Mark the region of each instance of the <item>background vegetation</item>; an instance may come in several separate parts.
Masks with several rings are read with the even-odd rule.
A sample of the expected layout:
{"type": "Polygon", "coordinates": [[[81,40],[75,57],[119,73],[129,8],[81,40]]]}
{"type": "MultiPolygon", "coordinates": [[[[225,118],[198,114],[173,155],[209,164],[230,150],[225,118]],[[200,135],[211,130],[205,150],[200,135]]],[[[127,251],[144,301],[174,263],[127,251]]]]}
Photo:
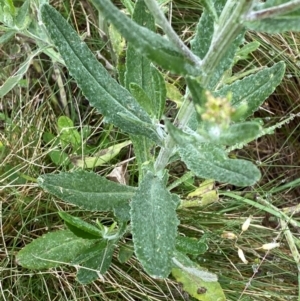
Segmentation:
{"type": "MultiPolygon", "coordinates": [[[[45,233],[62,227],[62,222],[57,213],[57,209],[64,209],[87,219],[100,219],[110,224],[110,215],[91,216],[48,195],[35,185],[35,179],[41,174],[70,169],[82,155],[99,156],[99,151],[126,140],[128,138],[111,126],[104,124],[101,116],[95,112],[81,94],[72,79],[61,65],[52,63],[48,56],[41,54],[35,58],[20,83],[0,101],[0,235],[2,241],[0,245],[0,300],[180,300],[192,300],[182,291],[181,286],[171,280],[156,281],[148,277],[133,258],[125,264],[120,264],[116,259],[104,279],[87,286],[80,285],[76,282],[74,268],[55,269],[44,272],[34,272],[21,268],[15,260],[15,254],[25,245],[45,233]],[[74,131],[66,136],[62,132],[61,116],[68,116],[74,124],[74,131]]],[[[295,220],[300,220],[297,216],[300,190],[299,185],[300,138],[299,119],[295,119],[280,128],[272,135],[265,136],[232,155],[257,161],[264,177],[256,186],[245,189],[252,193],[246,197],[258,201],[261,197],[273,205],[269,214],[264,209],[265,204],[255,207],[237,198],[222,196],[222,192],[230,190],[238,196],[245,193],[229,186],[219,186],[220,198],[218,202],[203,208],[181,210],[180,215],[181,222],[180,233],[199,238],[206,234],[209,249],[198,261],[202,265],[217,273],[228,300],[297,300],[298,290],[298,259],[290,250],[290,245],[281,231],[279,221],[273,213],[278,209],[292,215],[295,220]],[[242,223],[252,214],[252,224],[239,240],[250,263],[242,264],[232,241],[222,238],[223,231],[229,231],[239,235],[242,223]],[[281,247],[270,251],[255,250],[263,244],[271,242],[276,238],[281,247]]],[[[300,35],[291,33],[279,35],[255,34],[248,32],[247,42],[258,41],[261,45],[252,55],[240,61],[235,72],[241,72],[283,60],[287,65],[285,77],[281,84],[255,115],[269,126],[299,111],[300,99],[300,35]]],[[[113,73],[114,58],[111,54],[111,41],[101,19],[89,3],[84,1],[57,1],[52,3],[69,21],[108,69],[113,73]]],[[[36,41],[17,33],[10,41],[0,44],[0,84],[17,70],[36,47],[36,41]]],[[[198,0],[177,0],[166,4],[170,20],[176,30],[188,45],[202,9],[198,0]]],[[[127,174],[132,185],[137,179],[137,168],[131,146],[126,146],[114,159],[94,169],[101,175],[109,174],[115,166],[127,165],[127,174]]],[[[178,192],[184,197],[200,183],[200,179],[194,178],[178,188],[178,192]]],[[[174,181],[186,172],[185,166],[174,163],[171,169],[174,181]]],[[[179,91],[183,91],[182,80],[167,74],[170,83],[179,91]]],[[[293,234],[294,244],[299,245],[299,228],[295,227],[290,229],[293,234]]],[[[166,114],[172,116],[177,104],[169,100],[166,114]]]]}

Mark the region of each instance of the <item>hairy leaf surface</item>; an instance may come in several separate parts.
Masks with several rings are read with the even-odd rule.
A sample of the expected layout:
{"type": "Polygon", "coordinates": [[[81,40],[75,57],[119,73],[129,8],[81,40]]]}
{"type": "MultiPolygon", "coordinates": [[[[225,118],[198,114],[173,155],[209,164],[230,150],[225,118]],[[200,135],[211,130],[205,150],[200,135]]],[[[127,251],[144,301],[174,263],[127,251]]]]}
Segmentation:
{"type": "Polygon", "coordinates": [[[108,180],[94,173],[85,171],[77,171],[71,173],[49,174],[44,175],[38,178],[38,183],[43,189],[67,202],[91,211],[102,211],[111,210],[123,204],[128,203],[130,198],[134,195],[136,188],[119,184],[108,180]]]}
{"type": "Polygon", "coordinates": [[[174,268],[172,270],[172,274],[178,282],[182,283],[184,291],[188,292],[192,297],[198,300],[203,301],[225,301],[226,298],[222,289],[219,283],[216,275],[210,272],[191,261],[188,257],[184,255],[179,252],[175,252],[173,260],[174,264],[174,268]]]}
{"type": "Polygon", "coordinates": [[[246,77],[241,80],[235,81],[233,84],[224,86],[224,87],[214,93],[213,92],[214,96],[226,97],[230,92],[232,96],[232,101],[231,99],[232,106],[238,108],[241,104],[246,103],[248,107],[242,118],[239,120],[243,120],[250,116],[259,108],[269,95],[273,93],[275,89],[280,83],[284,75],[285,70],[285,66],[284,62],[279,62],[270,67],[271,68],[266,68],[252,75],[246,77]]]}
{"type": "Polygon", "coordinates": [[[80,266],[77,276],[78,281],[83,284],[87,284],[92,282],[98,279],[102,275],[106,273],[110,266],[113,254],[115,248],[114,244],[115,242],[103,240],[95,244],[88,249],[81,253],[72,263],[80,266]]]}
{"type": "Polygon", "coordinates": [[[220,182],[230,183],[237,186],[250,186],[260,179],[260,172],[256,166],[249,161],[238,159],[229,159],[225,151],[222,147],[208,143],[200,143],[195,139],[182,131],[169,124],[168,129],[172,137],[178,145],[179,154],[189,169],[195,173],[199,177],[207,179],[213,179],[220,182]]]}
{"type": "Polygon", "coordinates": [[[132,232],[136,256],[142,264],[147,273],[153,277],[164,278],[168,276],[171,270],[172,264],[172,257],[175,247],[175,243],[178,221],[176,214],[176,209],[177,205],[173,197],[168,191],[165,186],[164,181],[159,178],[149,171],[148,171],[139,187],[137,192],[133,198],[131,204],[131,212],[132,232]]]}
{"type": "Polygon", "coordinates": [[[158,142],[158,138],[154,127],[149,116],[125,88],[121,87],[109,74],[104,67],[100,64],[84,42],[80,38],[76,32],[57,11],[48,5],[43,5],[41,11],[43,21],[51,38],[58,49],[64,60],[68,69],[80,88],[91,104],[104,115],[107,121],[119,127],[126,132],[139,135],[144,135],[158,142]],[[129,117],[126,119],[123,118],[124,115],[129,117]]]}
{"type": "Polygon", "coordinates": [[[64,263],[66,264],[72,261],[79,254],[87,249],[95,241],[80,238],[68,230],[63,230],[61,231],[51,232],[44,235],[36,239],[26,246],[18,253],[17,258],[17,262],[22,266],[26,268],[33,269],[46,269],[59,266],[64,263]]]}

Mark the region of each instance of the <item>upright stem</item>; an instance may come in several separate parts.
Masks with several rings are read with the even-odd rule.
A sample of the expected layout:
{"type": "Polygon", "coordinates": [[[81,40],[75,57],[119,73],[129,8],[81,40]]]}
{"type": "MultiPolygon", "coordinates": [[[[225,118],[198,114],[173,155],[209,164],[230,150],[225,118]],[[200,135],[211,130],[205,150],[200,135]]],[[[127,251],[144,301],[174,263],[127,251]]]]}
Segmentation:
{"type": "MultiPolygon", "coordinates": [[[[203,61],[202,69],[203,77],[202,84],[205,88],[208,85],[210,78],[221,59],[224,54],[234,40],[242,30],[243,26],[240,22],[240,17],[248,11],[252,5],[254,0],[228,0],[227,4],[224,9],[223,16],[231,16],[228,20],[223,19],[225,23],[223,27],[220,27],[218,31],[214,35],[211,47],[208,52],[203,61]],[[235,9],[232,11],[234,4],[236,4],[235,9]]],[[[195,109],[193,104],[189,97],[189,92],[187,91],[183,104],[179,111],[174,123],[179,128],[184,128],[188,123],[195,109]]],[[[168,163],[168,161],[174,149],[175,144],[172,138],[168,135],[165,142],[165,147],[161,149],[155,163],[155,168],[157,172],[163,170],[168,163]]],[[[154,1],[152,0],[146,0],[146,3],[154,1]]]]}
{"type": "MultiPolygon", "coordinates": [[[[251,7],[252,7],[253,1],[243,0],[238,0],[236,4],[235,8],[232,12],[232,5],[225,6],[225,11],[224,15],[228,16],[229,12],[230,16],[226,23],[219,26],[218,31],[214,35],[209,50],[203,60],[202,69],[203,67],[203,74],[205,74],[205,81],[209,82],[210,78],[220,61],[222,57],[227,51],[230,46],[234,40],[243,29],[243,25],[240,20],[241,16],[248,12],[251,7]],[[227,8],[229,11],[225,12],[227,8]]],[[[229,1],[230,4],[233,1],[229,1]]]]}
{"type": "MultiPolygon", "coordinates": [[[[185,98],[181,107],[174,121],[174,125],[175,125],[179,128],[184,128],[187,124],[191,116],[194,111],[194,106],[189,96],[189,92],[187,91],[185,98]]],[[[158,171],[163,170],[168,163],[169,159],[172,154],[174,150],[175,144],[174,140],[172,139],[170,135],[168,135],[165,142],[165,147],[161,149],[157,158],[155,162],[155,170],[158,171]]]]}
{"type": "Polygon", "coordinates": [[[168,21],[159,7],[156,0],[145,0],[145,2],[148,8],[152,14],[155,18],[156,21],[161,27],[169,39],[177,48],[183,55],[185,57],[195,64],[195,66],[196,66],[200,67],[201,63],[201,62],[200,58],[193,54],[190,50],[183,42],[176,33],[168,21]]]}
{"type": "Polygon", "coordinates": [[[225,25],[229,18],[232,13],[233,10],[237,3],[237,0],[227,0],[226,4],[219,18],[218,23],[218,27],[220,28],[225,25]]]}

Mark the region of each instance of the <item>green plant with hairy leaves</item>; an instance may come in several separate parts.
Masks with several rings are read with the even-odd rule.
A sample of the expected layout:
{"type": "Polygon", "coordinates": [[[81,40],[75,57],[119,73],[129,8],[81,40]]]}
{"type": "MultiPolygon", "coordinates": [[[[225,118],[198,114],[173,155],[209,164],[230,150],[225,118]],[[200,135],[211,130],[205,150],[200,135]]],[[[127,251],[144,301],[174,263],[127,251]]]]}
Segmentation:
{"type": "MultiPolygon", "coordinates": [[[[64,63],[91,105],[104,115],[106,122],[115,125],[128,135],[133,145],[139,170],[139,184],[135,187],[115,183],[93,173],[81,170],[66,173],[42,175],[37,181],[41,187],[66,202],[91,211],[112,211],[116,220],[110,227],[98,222],[93,224],[63,212],[58,212],[68,229],[49,233],[31,243],[18,253],[17,260],[22,266],[33,269],[51,268],[65,263],[78,267],[77,279],[82,283],[88,283],[100,277],[108,270],[119,240],[132,233],[135,254],[147,273],[154,278],[165,278],[171,274],[184,285],[184,289],[198,300],[226,300],[218,281],[217,276],[203,269],[189,258],[188,254],[202,254],[206,249],[205,242],[182,238],[177,235],[178,220],[176,210],[185,204],[167,186],[169,174],[167,166],[176,156],[182,160],[194,175],[204,179],[210,179],[239,186],[252,186],[260,179],[260,170],[252,163],[245,160],[228,158],[228,152],[269,132],[258,123],[250,118],[281,81],[286,67],[282,61],[249,75],[230,78],[232,68],[240,55],[246,55],[252,50],[243,45],[246,29],[276,33],[288,30],[300,30],[300,1],[269,0],[265,2],[242,0],[207,0],[204,11],[200,18],[190,49],[181,41],[154,0],[137,0],[131,19],[118,9],[108,0],[92,0],[94,5],[127,41],[125,72],[120,67],[119,72],[121,85],[113,79],[63,17],[53,8],[47,4],[41,5],[41,19],[51,40],[63,59],[64,63]],[[161,68],[183,76],[186,82],[186,92],[178,113],[172,122],[164,117],[167,90],[161,68]],[[155,23],[160,26],[167,37],[155,33],[155,23]],[[151,151],[153,147],[161,148],[157,157],[151,151]],[[165,126],[160,123],[163,118],[165,126]]],[[[6,11],[10,9],[7,5],[0,8],[6,11]]]]}

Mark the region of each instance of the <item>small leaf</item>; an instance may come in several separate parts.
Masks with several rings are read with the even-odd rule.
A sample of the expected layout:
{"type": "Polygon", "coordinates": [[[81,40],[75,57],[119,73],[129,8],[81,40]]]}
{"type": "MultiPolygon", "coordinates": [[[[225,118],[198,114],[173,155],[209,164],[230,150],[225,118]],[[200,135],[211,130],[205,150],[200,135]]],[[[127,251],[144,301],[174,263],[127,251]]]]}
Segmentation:
{"type": "Polygon", "coordinates": [[[114,250],[114,243],[116,242],[103,240],[92,246],[88,249],[81,253],[71,264],[81,265],[77,274],[77,280],[82,284],[87,284],[101,277],[109,269],[111,262],[114,250]]]}
{"type": "Polygon", "coordinates": [[[131,140],[133,144],[134,152],[136,157],[136,161],[138,166],[139,172],[139,183],[142,179],[145,171],[143,168],[143,164],[146,162],[153,161],[154,159],[153,155],[151,152],[155,147],[155,143],[149,139],[145,137],[130,136],[131,140]]]}
{"type": "Polygon", "coordinates": [[[126,40],[134,45],[136,50],[162,67],[168,70],[173,71],[178,74],[190,74],[195,76],[199,75],[200,72],[193,63],[184,58],[174,47],[173,44],[166,39],[146,28],[137,24],[127,17],[108,0],[94,0],[92,1],[95,6],[119,31],[125,38],[126,40]]]}
{"type": "Polygon", "coordinates": [[[184,255],[178,252],[176,252],[173,259],[174,265],[172,272],[173,277],[179,282],[183,284],[183,289],[187,292],[194,298],[201,301],[225,301],[226,298],[222,289],[215,274],[211,273],[197,265],[184,255]]]}
{"type": "Polygon", "coordinates": [[[2,86],[0,86],[0,98],[2,98],[4,96],[14,88],[20,81],[28,70],[29,66],[30,66],[32,61],[34,57],[41,53],[44,50],[42,49],[38,49],[29,56],[24,63],[22,63],[17,71],[4,82],[2,86]]]}
{"type": "Polygon", "coordinates": [[[177,236],[176,241],[176,249],[181,252],[186,254],[197,255],[204,254],[208,249],[208,248],[207,244],[200,240],[189,237],[179,236],[177,236]]]}
{"type": "Polygon", "coordinates": [[[102,236],[100,229],[82,220],[81,218],[75,217],[65,212],[58,212],[59,216],[64,220],[70,230],[76,235],[83,238],[88,239],[92,239],[101,238],[102,236]]]}
{"type": "Polygon", "coordinates": [[[116,56],[118,61],[120,61],[119,60],[126,45],[126,44],[125,40],[115,28],[114,26],[110,24],[108,28],[109,34],[109,39],[112,45],[112,47],[116,56]]]}
{"type": "Polygon", "coordinates": [[[81,146],[81,136],[77,130],[74,127],[73,121],[68,117],[66,116],[60,116],[58,119],[57,123],[60,134],[60,141],[63,147],[65,147],[69,145],[70,144],[74,149],[75,150],[81,146]]]}
{"type": "MultiPolygon", "coordinates": [[[[127,89],[130,89],[130,84],[134,83],[143,89],[150,101],[148,105],[149,110],[147,110],[148,113],[154,111],[154,103],[152,103],[154,93],[152,84],[151,61],[140,52],[135,45],[129,42],[126,53],[126,67],[125,80],[127,89]]],[[[144,0],[138,0],[135,4],[134,10],[132,18],[137,24],[146,28],[153,32],[155,31],[155,24],[153,16],[150,13],[146,5],[144,0]]]]}
{"type": "MultiPolygon", "coordinates": [[[[196,33],[194,37],[191,41],[191,47],[193,52],[198,56],[203,59],[208,51],[211,44],[212,39],[214,32],[214,27],[215,17],[211,10],[205,8],[201,16],[196,28],[196,33]]],[[[214,0],[214,7],[217,15],[220,15],[227,0],[214,0]]]]}
{"type": "Polygon", "coordinates": [[[247,105],[247,109],[243,116],[240,120],[241,121],[252,115],[262,104],[266,99],[275,89],[281,81],[284,75],[285,70],[285,66],[284,62],[280,62],[275,64],[271,67],[260,71],[255,74],[249,76],[237,81],[230,85],[226,85],[219,90],[213,93],[215,97],[226,97],[230,91],[232,95],[231,104],[232,102],[233,107],[237,108],[245,102],[247,105]]]}
{"type": "Polygon", "coordinates": [[[57,150],[50,150],[48,155],[49,155],[53,163],[58,166],[68,166],[70,164],[70,160],[68,155],[64,152],[60,150],[56,149],[57,150]]]}
{"type": "MultiPolygon", "coordinates": [[[[139,51],[135,44],[129,41],[126,56],[126,87],[129,88],[132,93],[143,108],[154,118],[157,108],[155,102],[155,93],[151,65],[151,61],[143,53],[139,51]]],[[[150,161],[153,157],[150,152],[154,145],[153,141],[145,137],[129,136],[132,141],[137,164],[139,171],[139,183],[142,179],[144,174],[142,167],[145,162],[150,161]]],[[[135,6],[132,18],[137,24],[146,28],[153,32],[155,31],[155,24],[153,16],[150,13],[146,5],[144,0],[137,0],[135,6]]]]}
{"type": "Polygon", "coordinates": [[[74,123],[73,122],[69,117],[65,116],[60,116],[57,121],[57,123],[59,131],[61,131],[66,128],[72,128],[74,127],[74,123]]]}
{"type": "Polygon", "coordinates": [[[132,233],[136,256],[142,264],[146,272],[153,277],[165,278],[169,275],[172,265],[172,258],[175,247],[175,241],[177,230],[178,220],[176,214],[176,204],[173,198],[174,196],[169,193],[165,187],[164,182],[148,170],[131,202],[131,213],[132,233]]]}
{"type": "Polygon", "coordinates": [[[217,190],[214,189],[214,180],[210,179],[206,180],[201,183],[199,188],[188,194],[187,199],[181,201],[181,208],[200,206],[201,207],[217,202],[219,198],[217,190]]]}
{"type": "Polygon", "coordinates": [[[50,232],[37,239],[33,241],[22,249],[17,255],[17,263],[26,268],[33,269],[48,269],[48,268],[60,266],[60,265],[69,263],[79,254],[86,250],[93,242],[93,240],[88,240],[80,238],[67,229],[62,231],[50,232]]]}
{"type": "Polygon", "coordinates": [[[176,86],[175,84],[170,84],[172,83],[165,82],[167,93],[167,98],[176,103],[178,109],[179,108],[180,108],[183,102],[183,96],[179,90],[176,86]]]}
{"type": "Polygon", "coordinates": [[[100,166],[106,164],[119,154],[122,149],[127,146],[131,144],[131,141],[123,141],[125,142],[115,144],[112,146],[105,149],[103,149],[96,153],[92,156],[84,156],[82,159],[82,156],[72,156],[71,159],[72,163],[76,166],[82,168],[86,168],[88,169],[100,166]]]}
{"type": "Polygon", "coordinates": [[[151,120],[147,113],[143,110],[129,92],[118,84],[109,74],[106,70],[96,59],[87,46],[80,38],[76,32],[57,11],[48,5],[43,5],[41,11],[43,21],[51,38],[57,47],[65,62],[68,69],[91,104],[101,113],[105,116],[106,121],[114,124],[129,133],[140,135],[144,135],[158,142],[159,142],[154,126],[151,124],[151,120]],[[129,117],[125,120],[123,116],[129,117]]]}
{"type": "Polygon", "coordinates": [[[241,60],[245,60],[248,59],[250,54],[259,48],[260,44],[258,41],[253,41],[246,44],[242,47],[236,52],[234,60],[234,64],[235,64],[241,60]]]}
{"type": "Polygon", "coordinates": [[[152,67],[151,70],[153,80],[154,98],[155,117],[159,120],[160,120],[164,112],[166,100],[167,90],[166,91],[166,86],[164,78],[160,72],[154,67],[152,67]]]}
{"type": "Polygon", "coordinates": [[[16,26],[18,29],[19,30],[23,30],[27,28],[31,21],[29,14],[30,5],[30,1],[28,0],[26,0],[18,10],[17,17],[16,15],[15,22],[16,26]]]}
{"type": "Polygon", "coordinates": [[[104,211],[111,210],[123,204],[128,203],[130,198],[134,195],[136,188],[118,184],[101,177],[94,173],[83,171],[78,171],[70,173],[49,174],[38,177],[38,184],[44,189],[67,202],[91,211],[104,211]]]}

